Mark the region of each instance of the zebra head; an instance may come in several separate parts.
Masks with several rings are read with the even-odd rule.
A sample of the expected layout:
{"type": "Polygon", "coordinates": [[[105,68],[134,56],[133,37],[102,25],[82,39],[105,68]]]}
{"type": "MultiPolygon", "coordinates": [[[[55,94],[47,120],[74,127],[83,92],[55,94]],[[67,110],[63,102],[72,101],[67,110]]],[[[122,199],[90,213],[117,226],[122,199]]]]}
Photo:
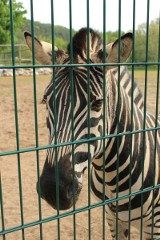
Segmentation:
{"type": "MultiPolygon", "coordinates": [[[[49,143],[54,147],[48,148],[46,159],[40,179],[38,191],[42,198],[46,200],[53,208],[62,210],[70,208],[78,199],[82,186],[82,180],[83,174],[88,165],[88,159],[92,160],[98,158],[102,152],[102,141],[95,140],[91,141],[88,149],[88,138],[94,138],[102,136],[103,132],[103,104],[104,100],[103,93],[104,71],[101,65],[96,66],[93,64],[88,69],[87,64],[87,58],[88,54],[87,47],[87,29],[83,28],[72,37],[72,44],[69,44],[66,52],[54,46],[54,52],[55,62],[57,65],[53,72],[53,77],[46,89],[44,93],[43,100],[46,104],[47,110],[47,125],[49,132],[49,143]],[[71,46],[73,50],[72,61],[75,65],[74,67],[66,66],[71,63],[70,56],[70,50],[71,46]],[[75,144],[68,144],[74,140],[75,144]],[[90,127],[87,126],[90,121],[90,127]]],[[[91,29],[89,32],[90,47],[89,52],[90,63],[103,63],[104,59],[103,48],[103,42],[100,36],[91,29]]],[[[40,63],[45,64],[52,64],[52,45],[34,38],[34,44],[35,56],[40,63]]],[[[130,55],[132,47],[132,34],[129,33],[121,37],[120,58],[123,63],[130,55]]],[[[106,63],[117,63],[119,58],[118,55],[118,48],[119,40],[106,46],[106,63]]],[[[32,49],[32,37],[30,33],[25,32],[26,41],[30,49],[32,49]]],[[[107,78],[110,78],[111,74],[107,74],[107,78]]],[[[111,66],[106,69],[111,68],[111,66]]]]}

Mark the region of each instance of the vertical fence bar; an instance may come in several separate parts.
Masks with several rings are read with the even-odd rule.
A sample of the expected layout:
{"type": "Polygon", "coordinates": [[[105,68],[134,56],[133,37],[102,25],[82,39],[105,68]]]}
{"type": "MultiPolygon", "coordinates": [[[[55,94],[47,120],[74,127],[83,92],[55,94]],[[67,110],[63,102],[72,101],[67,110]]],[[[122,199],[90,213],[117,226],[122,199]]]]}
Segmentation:
{"type": "MultiPolygon", "coordinates": [[[[73,186],[73,190],[72,188],[73,194],[73,235],[75,240],[76,240],[76,222],[75,205],[76,201],[75,200],[75,167],[74,150],[74,146],[73,144],[71,148],[72,160],[72,170],[73,186]]],[[[73,143],[74,139],[74,93],[75,95],[74,90],[73,67],[71,67],[70,70],[70,85],[71,103],[71,140],[73,143]]],[[[70,60],[70,64],[74,63],[73,62],[73,52],[72,31],[72,0],[70,0],[69,3],[69,15],[70,33],[70,55],[69,53],[70,60]]]]}
{"type": "MultiPolygon", "coordinates": [[[[159,63],[157,67],[157,84],[156,99],[156,103],[155,120],[156,118],[155,123],[155,128],[159,127],[158,126],[158,122],[159,112],[158,114],[159,106],[159,100],[160,84],[160,14],[159,16],[159,20],[158,35],[158,39],[157,37],[158,43],[158,61],[159,63]]],[[[154,161],[153,165],[154,163],[153,170],[154,168],[153,180],[153,184],[154,188],[156,186],[155,183],[155,178],[156,174],[155,170],[157,166],[158,167],[156,164],[156,149],[158,148],[157,145],[158,130],[155,130],[155,135],[154,140],[155,144],[154,155],[154,161]]],[[[157,190],[153,189],[152,207],[152,239],[154,236],[154,198],[155,200],[154,195],[156,191],[157,190]]]]}
{"type": "MultiPolygon", "coordinates": [[[[131,90],[132,88],[131,95],[131,124],[130,131],[133,131],[134,125],[133,115],[134,113],[134,75],[135,67],[133,63],[134,63],[135,59],[135,26],[136,6],[136,0],[133,0],[133,32],[132,30],[133,36],[132,53],[132,64],[131,66],[132,70],[131,77],[132,75],[131,86],[131,90]]],[[[129,173],[130,177],[129,178],[129,194],[131,194],[132,190],[132,156],[132,151],[133,145],[132,143],[133,137],[132,133],[130,136],[130,156],[129,173]]],[[[131,207],[132,209],[131,202],[131,197],[129,197],[129,212],[128,233],[128,240],[130,240],[131,236],[131,207]]]]}
{"type": "MultiPolygon", "coordinates": [[[[56,76],[55,67],[53,67],[53,73],[52,77],[53,85],[53,94],[54,118],[54,143],[57,144],[57,131],[58,133],[57,124],[57,118],[56,101],[56,76]]],[[[55,47],[55,37],[54,20],[54,0],[51,0],[51,27],[52,45],[52,64],[55,64],[55,59],[56,55],[54,45],[55,47]]],[[[58,156],[57,147],[56,147],[53,149],[52,150],[55,151],[55,159],[56,165],[55,163],[56,173],[56,201],[57,215],[61,214],[60,213],[59,204],[59,175],[58,160],[58,156]]],[[[60,239],[60,220],[58,217],[57,222],[57,236],[58,240],[60,239]]],[[[48,149],[48,151],[52,151],[50,150],[52,149],[48,149]]],[[[51,142],[50,143],[51,145],[51,142]]]]}
{"type": "MultiPolygon", "coordinates": [[[[57,92],[56,91],[56,70],[54,66],[53,69],[53,75],[52,79],[53,83],[53,102],[54,110],[53,108],[54,114],[54,144],[58,144],[57,137],[58,130],[57,127],[57,111],[56,106],[57,102],[56,97],[57,92]]],[[[55,153],[55,161],[56,179],[56,201],[57,217],[60,213],[60,203],[59,186],[59,175],[58,158],[58,148],[57,146],[52,149],[55,153]]],[[[56,54],[54,50],[54,45],[55,43],[54,38],[55,34],[54,23],[54,2],[55,1],[51,0],[51,23],[52,31],[52,61],[53,65],[55,62],[56,54]]],[[[60,240],[60,218],[57,218],[57,236],[58,240],[60,240]]],[[[51,151],[51,149],[48,149],[48,151],[51,151]]],[[[50,144],[52,144],[51,141],[50,144]]]]}
{"type": "MultiPolygon", "coordinates": [[[[103,66],[103,136],[107,135],[106,134],[106,68],[107,67],[103,66]]],[[[103,0],[103,63],[106,63],[106,0],[103,0]]],[[[105,174],[105,145],[106,141],[107,140],[103,139],[103,202],[105,202],[105,181],[106,183],[105,174]]],[[[105,205],[103,205],[102,210],[103,221],[102,228],[103,240],[107,239],[106,238],[105,223],[105,205]]]]}
{"type": "MultiPolygon", "coordinates": [[[[37,69],[33,68],[33,85],[34,109],[34,115],[35,133],[36,147],[40,146],[39,145],[38,134],[38,121],[37,104],[37,98],[36,81],[36,70],[37,69]]],[[[33,0],[30,0],[30,4],[31,18],[31,23],[32,41],[32,64],[35,65],[35,53],[34,36],[34,15],[33,0]]],[[[39,192],[40,194],[40,185],[39,178],[40,174],[39,165],[39,152],[40,151],[36,150],[36,158],[37,170],[37,174],[38,184],[39,192]]],[[[42,218],[42,214],[41,201],[40,196],[38,193],[38,202],[39,216],[39,220],[43,219],[42,218]]],[[[43,237],[42,224],[39,225],[40,229],[40,240],[43,240],[43,237]]]]}
{"type": "MultiPolygon", "coordinates": [[[[147,0],[147,11],[146,28],[146,49],[145,54],[146,52],[145,67],[145,78],[144,95],[144,106],[143,117],[144,115],[143,124],[143,129],[145,130],[146,122],[146,116],[147,108],[146,104],[147,100],[147,93],[148,75],[148,63],[147,65],[148,59],[148,48],[149,30],[149,6],[150,0],[147,0]]],[[[142,190],[143,192],[144,187],[144,165],[145,153],[144,148],[145,150],[146,134],[146,133],[144,130],[143,135],[143,155],[142,172],[142,190]]],[[[140,239],[143,240],[143,201],[144,203],[143,193],[142,191],[141,197],[141,228],[140,239]]]]}
{"type": "MultiPolygon", "coordinates": [[[[1,171],[0,173],[0,200],[1,214],[2,227],[2,231],[6,230],[5,229],[4,213],[3,205],[3,201],[2,188],[1,171]]],[[[7,239],[6,238],[4,233],[3,236],[3,240],[7,239]]]]}
{"type": "MultiPolygon", "coordinates": [[[[58,132],[57,125],[57,117],[56,102],[57,104],[56,97],[56,78],[55,67],[53,70],[53,94],[54,98],[53,96],[54,112],[54,143],[57,144],[57,133],[58,132]]],[[[55,151],[55,161],[56,165],[55,163],[56,173],[56,201],[57,215],[61,214],[60,213],[60,206],[59,189],[59,176],[58,159],[58,150],[56,146],[53,151],[55,151]]],[[[60,220],[61,219],[57,218],[57,234],[58,240],[60,240],[60,220]]],[[[50,152],[50,149],[49,150],[50,152]]]]}
{"type": "MultiPolygon", "coordinates": [[[[20,149],[19,136],[19,132],[18,115],[18,109],[17,96],[16,75],[15,68],[13,68],[13,80],[14,98],[14,103],[15,121],[16,135],[16,139],[17,151],[20,149]]],[[[20,158],[20,154],[18,153],[17,153],[17,157],[18,171],[19,189],[20,205],[21,224],[23,227],[24,223],[23,206],[22,186],[21,168],[20,158]]],[[[12,58],[12,66],[15,66],[15,60],[14,43],[14,27],[13,22],[14,24],[13,17],[13,11],[12,0],[9,0],[10,9],[10,13],[11,31],[11,40],[12,58]]],[[[25,238],[24,228],[23,230],[22,228],[22,239],[24,240],[25,238]]]]}
{"type": "MultiPolygon", "coordinates": [[[[87,13],[86,11],[87,17],[87,65],[88,63],[87,70],[87,85],[88,103],[87,107],[88,109],[88,114],[87,118],[88,128],[88,137],[89,139],[91,135],[90,134],[90,96],[91,98],[90,89],[90,40],[91,42],[90,35],[90,0],[87,0],[87,13]]],[[[90,174],[91,166],[90,148],[90,143],[88,143],[88,206],[92,205],[91,204],[90,185],[91,187],[91,172],[90,174]]],[[[89,208],[88,213],[88,239],[90,240],[91,238],[91,211],[89,208]]]]}
{"type": "MultiPolygon", "coordinates": [[[[116,214],[116,239],[118,240],[118,230],[119,232],[118,223],[118,208],[119,200],[118,202],[119,190],[119,150],[120,142],[120,138],[118,135],[117,140],[117,155],[116,168],[117,172],[116,181],[116,214]]],[[[120,59],[121,43],[121,0],[119,0],[118,9],[118,40],[119,38],[118,45],[118,63],[120,63],[120,59]]],[[[120,65],[118,65],[118,98],[117,115],[117,134],[120,133],[120,120],[119,116],[120,110],[120,65]]]]}

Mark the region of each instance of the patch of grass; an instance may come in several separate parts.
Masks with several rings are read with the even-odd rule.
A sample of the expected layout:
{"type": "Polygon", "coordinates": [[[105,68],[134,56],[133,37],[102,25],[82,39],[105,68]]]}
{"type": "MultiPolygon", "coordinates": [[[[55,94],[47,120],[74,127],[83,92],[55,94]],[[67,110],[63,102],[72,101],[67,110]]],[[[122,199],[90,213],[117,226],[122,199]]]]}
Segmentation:
{"type": "MultiPolygon", "coordinates": [[[[145,76],[145,70],[135,70],[134,73],[135,78],[139,79],[140,78],[144,78],[145,76]]],[[[148,77],[149,78],[156,78],[157,76],[157,71],[155,70],[149,70],[147,71],[148,77]]],[[[130,72],[131,74],[131,71],[130,72]]]]}

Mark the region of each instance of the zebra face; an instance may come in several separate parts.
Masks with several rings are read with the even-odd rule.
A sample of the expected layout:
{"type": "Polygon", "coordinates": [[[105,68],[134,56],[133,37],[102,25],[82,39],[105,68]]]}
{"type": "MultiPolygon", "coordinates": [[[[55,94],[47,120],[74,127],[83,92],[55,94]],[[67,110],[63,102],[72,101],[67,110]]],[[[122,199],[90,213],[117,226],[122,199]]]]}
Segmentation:
{"type": "Polygon", "coordinates": [[[89,137],[96,137],[102,135],[103,107],[102,90],[102,85],[100,82],[102,79],[102,69],[96,69],[97,73],[95,78],[91,67],[90,77],[92,80],[90,91],[90,99],[88,99],[88,92],[87,87],[88,83],[87,74],[87,68],[83,68],[83,73],[81,67],[73,69],[72,76],[73,74],[73,92],[71,95],[71,84],[70,73],[67,66],[66,68],[60,68],[56,73],[55,77],[56,85],[55,90],[53,90],[53,81],[51,81],[45,92],[43,101],[46,101],[47,111],[47,125],[49,132],[49,143],[54,145],[55,143],[60,144],[72,141],[73,138],[76,142],[84,141],[83,143],[77,143],[71,146],[70,145],[53,148],[48,149],[47,154],[46,162],[44,166],[40,181],[41,197],[45,199],[53,208],[57,208],[56,199],[58,199],[57,194],[59,194],[59,208],[64,210],[72,206],[73,202],[78,200],[78,197],[82,188],[82,178],[84,171],[88,165],[88,158],[93,159],[96,154],[100,152],[101,143],[97,141],[92,141],[90,144],[90,151],[88,154],[88,144],[86,141],[89,137]],[[56,193],[56,184],[58,184],[58,193],[56,193]],[[90,121],[90,126],[88,129],[88,121],[90,121]],[[88,104],[90,107],[90,114],[88,109],[88,104]],[[58,175],[59,182],[56,181],[58,175]],[[87,118],[90,115],[90,119],[87,118]],[[73,190],[74,192],[74,198],[73,195],[73,190]]]}
{"type": "MultiPolygon", "coordinates": [[[[94,140],[88,144],[88,138],[95,138],[102,136],[103,128],[103,104],[106,100],[103,96],[104,91],[103,87],[104,77],[104,72],[102,67],[90,66],[89,71],[86,66],[87,60],[87,29],[82,29],[72,38],[73,54],[73,64],[81,63],[83,66],[76,66],[71,68],[65,64],[70,64],[70,46],[69,44],[67,53],[55,47],[55,60],[57,64],[62,64],[54,70],[53,78],[47,87],[44,94],[43,100],[46,104],[47,110],[47,125],[49,132],[49,143],[54,147],[48,149],[46,159],[42,173],[37,185],[38,194],[50,204],[53,208],[63,210],[70,208],[78,199],[82,186],[83,173],[88,166],[88,160],[92,160],[98,158],[102,152],[102,141],[94,140]],[[72,140],[76,143],[71,144],[72,140]]],[[[103,63],[103,47],[102,40],[99,35],[90,29],[90,61],[93,63],[103,63]]],[[[35,55],[39,62],[45,64],[52,63],[52,45],[35,39],[34,43],[35,55]]],[[[106,62],[117,62],[119,58],[118,55],[118,41],[106,46],[106,62]]],[[[131,34],[122,37],[121,42],[122,46],[121,51],[121,62],[127,59],[131,51],[131,34]]],[[[32,38],[31,34],[25,32],[26,41],[30,49],[32,49],[32,38]]]]}

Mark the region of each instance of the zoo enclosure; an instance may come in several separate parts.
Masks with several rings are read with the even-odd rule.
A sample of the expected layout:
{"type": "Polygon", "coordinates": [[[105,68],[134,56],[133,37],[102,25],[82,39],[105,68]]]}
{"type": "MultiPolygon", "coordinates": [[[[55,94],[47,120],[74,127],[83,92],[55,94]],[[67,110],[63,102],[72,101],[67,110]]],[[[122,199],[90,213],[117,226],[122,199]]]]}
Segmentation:
{"type": "MultiPolygon", "coordinates": [[[[16,66],[15,48],[14,39],[14,30],[12,12],[12,1],[10,1],[10,10],[11,32],[12,59],[12,63],[5,67],[13,70],[13,80],[14,102],[15,125],[16,137],[16,149],[9,151],[2,151],[0,154],[1,157],[6,156],[10,156],[17,155],[17,168],[18,172],[17,176],[19,184],[19,201],[21,217],[21,224],[19,225],[8,228],[6,228],[5,219],[5,214],[4,207],[6,199],[3,196],[3,179],[0,178],[0,202],[1,224],[0,235],[3,239],[9,239],[6,237],[11,235],[9,233],[21,231],[21,239],[25,239],[25,230],[33,227],[39,225],[39,239],[43,239],[43,224],[50,221],[57,221],[57,235],[59,240],[61,236],[60,227],[60,219],[66,217],[70,215],[73,216],[73,224],[74,228],[73,235],[74,239],[76,239],[76,215],[81,212],[88,211],[88,238],[91,239],[91,230],[90,226],[91,216],[91,210],[98,207],[102,206],[103,212],[102,226],[103,230],[103,239],[106,239],[107,234],[105,230],[105,205],[109,203],[116,202],[121,199],[118,197],[115,199],[104,200],[95,204],[91,204],[90,199],[90,193],[88,193],[88,205],[80,208],[73,207],[71,211],[62,213],[58,212],[47,218],[42,218],[41,200],[39,196],[37,201],[39,212],[39,219],[35,221],[31,221],[27,223],[24,221],[23,212],[23,192],[22,185],[23,179],[21,175],[21,154],[28,152],[36,152],[37,172],[37,179],[40,175],[39,162],[39,152],[45,149],[49,148],[54,146],[47,145],[41,146],[39,145],[38,132],[39,127],[38,125],[37,102],[37,85],[36,80],[35,69],[41,67],[35,63],[35,55],[33,50],[32,59],[32,63],[29,67],[33,68],[33,79],[34,101],[35,132],[36,146],[33,148],[20,148],[19,132],[18,109],[17,94],[16,79],[17,79],[16,75],[15,68],[29,68],[26,65],[16,66]]],[[[150,66],[155,66],[157,70],[157,94],[155,99],[156,101],[156,110],[155,115],[158,119],[159,101],[159,82],[160,60],[160,45],[158,48],[159,52],[157,62],[148,62],[148,47],[149,25],[149,1],[147,1],[147,8],[146,31],[146,61],[143,63],[136,63],[134,60],[134,50],[135,46],[133,44],[133,52],[130,64],[129,62],[125,64],[130,67],[132,71],[132,79],[134,79],[134,71],[137,65],[144,66],[145,76],[144,99],[145,104],[144,112],[146,112],[147,83],[148,70],[150,66]]],[[[104,8],[103,9],[103,40],[105,46],[106,44],[106,14],[105,10],[107,1],[103,1],[104,8]]],[[[51,6],[52,26],[51,30],[52,34],[52,43],[54,46],[54,1],[51,1],[51,6]]],[[[34,36],[34,12],[37,9],[33,9],[33,1],[30,1],[31,7],[31,31],[34,36]]],[[[72,38],[72,1],[69,1],[70,39],[72,38]]],[[[119,17],[118,28],[118,36],[121,37],[121,1],[119,1],[118,12],[119,17]]],[[[87,21],[86,25],[89,33],[90,22],[89,18],[90,14],[90,7],[91,1],[86,1],[87,9],[87,21]]],[[[133,1],[133,36],[135,32],[135,1],[133,1]]],[[[143,191],[135,193],[134,192],[122,197],[123,198],[129,198],[134,195],[143,193],[143,191]]],[[[88,190],[90,187],[90,171],[88,171],[88,190]]],[[[149,189],[144,189],[144,191],[151,191],[160,186],[154,186],[149,189]]],[[[155,131],[159,129],[156,125],[151,131],[155,131]]],[[[76,66],[71,63],[68,67],[74,68],[76,66]]],[[[52,68],[57,67],[53,60],[52,68]]],[[[138,131],[144,132],[149,130],[144,128],[144,129],[138,131]]],[[[88,58],[88,70],[91,65],[88,58]]],[[[57,147],[63,145],[62,143],[56,145],[53,147],[57,147]]],[[[74,141],[65,144],[70,144],[72,145],[76,142],[74,141]]],[[[111,137],[103,135],[102,139],[111,137]]],[[[87,139],[87,141],[89,144],[92,139],[87,139]]],[[[121,67],[121,62],[116,65],[121,67]]],[[[103,66],[107,65],[104,60],[103,66]]],[[[88,47],[89,45],[89,34],[88,36],[88,47]]],[[[71,52],[71,60],[72,58],[72,50],[71,52]]],[[[130,135],[135,134],[131,132],[130,135]]],[[[89,49],[88,51],[88,57],[89,55],[89,49]]],[[[3,171],[2,173],[1,173],[3,178],[3,171]]],[[[160,43],[160,37],[159,40],[160,43]]],[[[89,83],[89,77],[88,80],[89,83]]]]}
{"type": "MultiPolygon", "coordinates": [[[[24,63],[29,63],[31,64],[32,62],[31,55],[29,59],[29,57],[25,57],[26,55],[24,53],[28,52],[29,54],[26,54],[30,56],[29,50],[26,46],[27,45],[21,44],[14,44],[14,53],[15,61],[16,65],[20,65],[24,63]]],[[[9,44],[0,44],[0,67],[1,65],[6,66],[11,65],[12,61],[12,56],[11,45],[9,44]]]]}

